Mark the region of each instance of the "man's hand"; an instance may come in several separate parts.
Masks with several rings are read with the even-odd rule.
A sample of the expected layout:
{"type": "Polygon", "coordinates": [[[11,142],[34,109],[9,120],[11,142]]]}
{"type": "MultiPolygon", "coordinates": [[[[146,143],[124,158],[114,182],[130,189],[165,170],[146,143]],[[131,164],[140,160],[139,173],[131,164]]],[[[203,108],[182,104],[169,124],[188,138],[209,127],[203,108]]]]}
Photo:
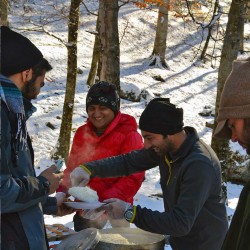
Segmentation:
{"type": "Polygon", "coordinates": [[[97,209],[83,210],[81,214],[82,217],[89,220],[95,220],[105,213],[104,207],[103,209],[97,209]]]}
{"type": "Polygon", "coordinates": [[[83,187],[87,185],[89,181],[90,177],[89,173],[87,173],[82,167],[78,167],[76,168],[71,172],[70,177],[72,185],[73,186],[83,186],[83,187]]]}
{"type": "Polygon", "coordinates": [[[56,216],[64,216],[72,213],[76,211],[76,209],[69,207],[64,204],[62,204],[62,205],[58,207],[58,208],[56,216]]]}
{"type": "Polygon", "coordinates": [[[55,196],[55,197],[57,201],[57,206],[61,206],[63,203],[64,202],[66,201],[66,194],[63,192],[57,192],[55,196]]]}
{"type": "Polygon", "coordinates": [[[58,210],[56,215],[58,216],[62,216],[70,214],[76,211],[76,210],[70,207],[66,206],[63,202],[64,202],[68,199],[66,199],[66,194],[62,192],[57,192],[55,196],[56,200],[57,200],[57,204],[58,210]]]}
{"type": "Polygon", "coordinates": [[[108,216],[112,219],[123,219],[124,217],[124,213],[131,204],[123,201],[119,199],[113,198],[112,199],[108,199],[103,201],[104,203],[108,203],[107,204],[103,206],[108,216]]]}
{"type": "Polygon", "coordinates": [[[55,172],[57,169],[58,168],[54,165],[52,165],[52,166],[42,172],[40,175],[44,177],[49,181],[51,185],[50,184],[50,189],[49,194],[50,194],[54,193],[57,188],[58,188],[60,183],[64,176],[64,174],[62,173],[55,173],[55,172]]]}

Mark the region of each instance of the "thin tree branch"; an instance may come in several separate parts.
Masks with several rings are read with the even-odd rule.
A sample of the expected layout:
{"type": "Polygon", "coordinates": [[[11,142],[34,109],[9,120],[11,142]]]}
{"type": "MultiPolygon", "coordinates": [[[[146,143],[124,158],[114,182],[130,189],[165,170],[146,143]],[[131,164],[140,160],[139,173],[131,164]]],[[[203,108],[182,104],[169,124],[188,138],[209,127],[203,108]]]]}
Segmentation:
{"type": "Polygon", "coordinates": [[[129,24],[129,21],[127,20],[126,24],[123,30],[123,32],[119,43],[120,45],[124,37],[129,24]]]}
{"type": "Polygon", "coordinates": [[[123,3],[121,5],[120,4],[118,8],[120,9],[121,7],[129,3],[131,1],[129,0],[125,1],[118,1],[123,3]]]}
{"type": "Polygon", "coordinates": [[[83,0],[82,2],[83,6],[84,6],[88,13],[92,14],[93,15],[97,16],[99,15],[89,10],[87,6],[84,2],[83,0]]]}

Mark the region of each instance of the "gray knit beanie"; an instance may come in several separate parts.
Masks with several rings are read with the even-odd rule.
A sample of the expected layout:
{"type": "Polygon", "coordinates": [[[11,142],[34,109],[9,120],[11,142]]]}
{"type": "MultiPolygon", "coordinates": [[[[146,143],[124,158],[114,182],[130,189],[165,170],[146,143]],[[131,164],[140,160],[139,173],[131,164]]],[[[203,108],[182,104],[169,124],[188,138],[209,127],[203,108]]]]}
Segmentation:
{"type": "Polygon", "coordinates": [[[213,135],[217,138],[226,139],[231,139],[231,131],[227,125],[227,120],[230,118],[242,119],[243,118],[250,118],[250,57],[244,60],[235,60],[232,66],[232,70],[227,79],[224,86],[221,96],[220,104],[217,118],[218,124],[213,135]]]}

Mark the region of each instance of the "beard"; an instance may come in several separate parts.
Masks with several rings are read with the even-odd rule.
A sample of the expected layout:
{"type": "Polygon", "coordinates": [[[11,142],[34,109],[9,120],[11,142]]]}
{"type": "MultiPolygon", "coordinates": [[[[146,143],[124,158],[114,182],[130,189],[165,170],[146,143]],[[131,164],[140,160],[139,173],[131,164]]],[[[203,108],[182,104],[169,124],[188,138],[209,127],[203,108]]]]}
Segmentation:
{"type": "Polygon", "coordinates": [[[31,78],[31,80],[26,82],[23,89],[22,88],[22,93],[25,98],[29,100],[36,99],[37,97],[37,90],[35,86],[35,80],[34,82],[31,78]]]}
{"type": "Polygon", "coordinates": [[[162,157],[168,155],[170,153],[175,151],[176,149],[174,144],[171,139],[166,138],[164,141],[164,143],[160,146],[159,147],[159,152],[158,150],[157,154],[162,157]]]}

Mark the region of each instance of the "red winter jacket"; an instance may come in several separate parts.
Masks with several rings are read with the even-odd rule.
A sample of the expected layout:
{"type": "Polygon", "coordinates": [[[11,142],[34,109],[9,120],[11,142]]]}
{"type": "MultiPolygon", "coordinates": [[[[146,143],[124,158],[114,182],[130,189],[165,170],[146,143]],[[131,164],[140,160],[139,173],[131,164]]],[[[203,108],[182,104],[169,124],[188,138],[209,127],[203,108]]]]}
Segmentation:
{"type": "MultiPolygon", "coordinates": [[[[132,116],[118,112],[118,114],[105,131],[99,138],[94,131],[92,123],[88,120],[86,124],[78,128],[75,134],[71,150],[68,161],[67,167],[64,171],[65,175],[63,181],[57,191],[67,193],[67,191],[70,186],[70,178],[69,176],[73,169],[87,162],[121,154],[127,153],[133,150],[141,149],[143,146],[142,137],[137,131],[137,125],[135,120],[132,116]]],[[[110,198],[118,198],[124,201],[132,203],[134,195],[136,194],[141,185],[144,178],[144,172],[140,172],[125,177],[105,178],[91,178],[88,186],[93,189],[96,190],[100,201],[110,198]]]]}

